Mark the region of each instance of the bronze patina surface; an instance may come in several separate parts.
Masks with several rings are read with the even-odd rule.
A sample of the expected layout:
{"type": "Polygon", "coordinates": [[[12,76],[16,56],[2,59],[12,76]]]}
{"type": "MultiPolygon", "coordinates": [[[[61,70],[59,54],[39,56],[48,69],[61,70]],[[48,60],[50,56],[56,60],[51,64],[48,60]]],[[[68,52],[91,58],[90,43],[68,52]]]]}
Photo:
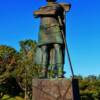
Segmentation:
{"type": "Polygon", "coordinates": [[[36,56],[36,63],[41,65],[42,67],[42,73],[41,77],[48,78],[53,77],[51,78],[59,77],[63,77],[64,75],[63,64],[64,66],[64,40],[62,35],[63,33],[65,37],[65,12],[69,11],[70,7],[70,4],[61,4],[54,2],[57,0],[47,0],[47,5],[42,7],[38,10],[34,12],[35,19],[36,18],[40,17],[39,18],[41,19],[40,23],[40,27],[38,36],[38,40],[36,56]],[[52,73],[54,74],[49,74],[52,73]],[[38,56],[39,55],[41,56],[38,56]]]}

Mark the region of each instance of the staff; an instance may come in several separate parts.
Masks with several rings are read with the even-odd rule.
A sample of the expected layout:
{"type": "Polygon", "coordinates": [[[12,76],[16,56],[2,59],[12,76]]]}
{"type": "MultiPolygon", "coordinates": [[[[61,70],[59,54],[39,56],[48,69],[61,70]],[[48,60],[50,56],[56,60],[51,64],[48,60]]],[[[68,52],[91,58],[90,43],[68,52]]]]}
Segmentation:
{"type": "MultiPolygon", "coordinates": [[[[61,32],[64,42],[65,47],[67,54],[68,60],[70,67],[72,75],[72,78],[74,78],[74,73],[72,64],[69,52],[67,42],[65,38],[65,37],[64,33],[63,28],[61,28],[61,32]]],[[[63,26],[60,16],[58,16],[59,25],[62,27],[63,27],[63,26]]],[[[64,15],[65,15],[65,14],[64,13],[64,15]]]]}

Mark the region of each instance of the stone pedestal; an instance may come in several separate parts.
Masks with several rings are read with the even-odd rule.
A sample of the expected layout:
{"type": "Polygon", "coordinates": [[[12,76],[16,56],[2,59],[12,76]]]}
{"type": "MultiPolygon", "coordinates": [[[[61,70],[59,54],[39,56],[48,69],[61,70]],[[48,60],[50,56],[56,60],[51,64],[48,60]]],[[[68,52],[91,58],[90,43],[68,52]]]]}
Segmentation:
{"type": "Polygon", "coordinates": [[[63,78],[61,79],[33,79],[32,82],[32,90],[33,88],[32,93],[32,100],[80,100],[79,91],[78,85],[78,81],[77,79],[67,80],[63,78]]]}

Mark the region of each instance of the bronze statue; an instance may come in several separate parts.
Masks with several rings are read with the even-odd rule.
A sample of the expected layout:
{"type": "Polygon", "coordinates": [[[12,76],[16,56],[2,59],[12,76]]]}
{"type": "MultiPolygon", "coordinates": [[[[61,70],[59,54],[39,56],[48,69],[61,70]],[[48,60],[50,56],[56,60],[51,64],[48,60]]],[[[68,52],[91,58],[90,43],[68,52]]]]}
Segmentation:
{"type": "Polygon", "coordinates": [[[36,18],[40,17],[41,21],[40,23],[40,27],[37,47],[38,47],[37,52],[37,56],[39,57],[35,57],[38,59],[36,59],[37,63],[41,64],[42,66],[42,77],[47,78],[45,77],[50,78],[48,77],[56,78],[60,78],[64,77],[64,72],[63,68],[64,62],[64,50],[65,46],[64,41],[64,37],[62,36],[65,36],[65,13],[67,10],[68,12],[70,8],[70,4],[64,4],[60,3],[60,4],[55,1],[57,0],[45,0],[47,1],[47,5],[42,7],[38,10],[34,12],[34,14],[35,18],[36,18]],[[52,74],[48,73],[51,72],[52,74]]]}

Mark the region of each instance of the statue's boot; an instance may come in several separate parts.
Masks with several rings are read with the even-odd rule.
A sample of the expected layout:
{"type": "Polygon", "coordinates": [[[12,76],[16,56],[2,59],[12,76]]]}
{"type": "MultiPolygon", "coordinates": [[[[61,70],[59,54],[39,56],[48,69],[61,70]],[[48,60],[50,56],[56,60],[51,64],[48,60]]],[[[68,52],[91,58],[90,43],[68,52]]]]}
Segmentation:
{"type": "Polygon", "coordinates": [[[59,78],[64,78],[63,65],[61,64],[57,64],[57,69],[58,67],[57,71],[58,69],[57,73],[58,71],[57,76],[59,78]]]}
{"type": "Polygon", "coordinates": [[[55,78],[57,78],[57,68],[55,64],[50,64],[52,65],[49,65],[47,73],[47,77],[50,79],[55,78]]]}

